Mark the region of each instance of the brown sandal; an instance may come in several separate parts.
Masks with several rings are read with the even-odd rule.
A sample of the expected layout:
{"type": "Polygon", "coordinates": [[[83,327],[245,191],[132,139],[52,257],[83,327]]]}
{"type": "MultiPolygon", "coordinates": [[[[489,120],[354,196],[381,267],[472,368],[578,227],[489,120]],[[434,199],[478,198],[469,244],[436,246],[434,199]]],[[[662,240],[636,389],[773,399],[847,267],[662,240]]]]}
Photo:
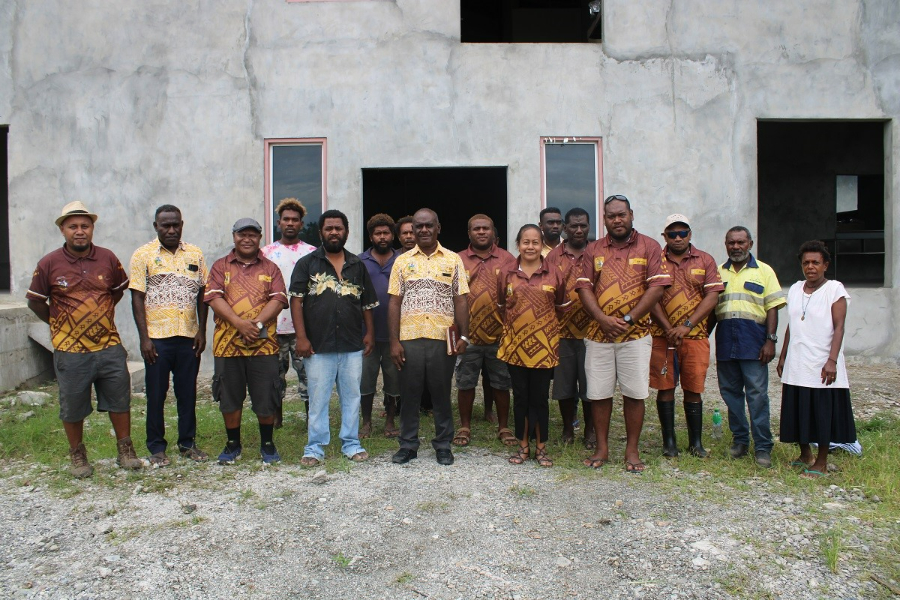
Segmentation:
{"type": "Polygon", "coordinates": [[[508,458],[508,463],[516,465],[520,465],[530,458],[530,449],[528,446],[524,446],[524,447],[520,445],[517,450],[516,454],[508,458]]]}
{"type": "Polygon", "coordinates": [[[553,461],[548,457],[546,449],[546,445],[545,447],[536,449],[536,453],[535,458],[539,466],[548,468],[553,466],[553,461]]]}
{"type": "Polygon", "coordinates": [[[471,437],[471,432],[470,428],[462,427],[457,430],[455,435],[452,441],[452,444],[459,447],[464,447],[469,445],[471,437]]]}
{"type": "Polygon", "coordinates": [[[498,430],[497,438],[505,445],[510,446],[517,444],[518,441],[511,429],[507,428],[502,428],[498,430]]]}

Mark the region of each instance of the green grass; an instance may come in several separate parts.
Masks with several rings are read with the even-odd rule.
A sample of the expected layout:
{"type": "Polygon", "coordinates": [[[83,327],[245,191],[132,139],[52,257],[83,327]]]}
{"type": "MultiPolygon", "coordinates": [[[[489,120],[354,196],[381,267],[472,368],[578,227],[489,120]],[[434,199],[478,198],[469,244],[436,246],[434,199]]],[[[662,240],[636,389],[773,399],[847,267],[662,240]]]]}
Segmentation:
{"type": "Polygon", "coordinates": [[[838,562],[840,558],[840,554],[842,549],[842,533],[836,528],[832,528],[827,531],[821,536],[820,543],[820,549],[824,557],[826,565],[831,572],[838,573],[838,562]]]}

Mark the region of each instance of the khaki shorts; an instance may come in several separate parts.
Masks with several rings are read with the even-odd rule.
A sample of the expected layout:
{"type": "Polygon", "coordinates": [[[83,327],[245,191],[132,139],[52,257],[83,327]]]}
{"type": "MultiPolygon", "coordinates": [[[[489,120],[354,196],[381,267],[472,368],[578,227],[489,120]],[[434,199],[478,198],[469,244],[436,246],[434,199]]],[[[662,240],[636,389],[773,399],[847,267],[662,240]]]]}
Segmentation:
{"type": "Polygon", "coordinates": [[[705,388],[705,381],[710,362],[710,344],[708,339],[683,339],[682,344],[676,349],[669,349],[666,338],[654,337],[652,343],[652,353],[650,361],[650,387],[659,390],[667,390],[676,388],[675,376],[677,371],[681,388],[687,392],[702,393],[705,388]],[[666,369],[666,375],[661,375],[664,365],[666,369]]]}
{"type": "Polygon", "coordinates": [[[600,343],[585,339],[586,348],[585,367],[587,382],[587,396],[589,400],[599,400],[613,398],[617,382],[623,396],[640,400],[646,399],[649,395],[649,373],[652,342],[649,335],[637,340],[615,343],[600,343]]]}

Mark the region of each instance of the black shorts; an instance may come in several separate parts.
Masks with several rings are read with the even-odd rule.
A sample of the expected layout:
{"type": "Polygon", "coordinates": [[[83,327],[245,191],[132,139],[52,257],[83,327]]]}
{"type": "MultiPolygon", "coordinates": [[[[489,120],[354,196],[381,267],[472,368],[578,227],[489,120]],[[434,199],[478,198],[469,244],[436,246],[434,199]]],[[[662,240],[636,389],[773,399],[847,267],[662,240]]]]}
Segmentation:
{"type": "Polygon", "coordinates": [[[58,380],[60,405],[59,416],[62,421],[72,423],[80,422],[92,413],[91,396],[91,387],[95,390],[97,398],[97,411],[122,413],[130,411],[131,389],[131,381],[127,366],[127,354],[121,343],[96,352],[78,353],[55,351],[53,356],[55,372],[58,380]]]}
{"type": "Polygon", "coordinates": [[[214,358],[214,374],[212,384],[213,399],[219,403],[221,413],[231,413],[242,409],[248,390],[250,397],[252,410],[257,416],[264,417],[273,416],[280,400],[281,381],[279,374],[279,355],[269,355],[267,356],[214,358]]]}

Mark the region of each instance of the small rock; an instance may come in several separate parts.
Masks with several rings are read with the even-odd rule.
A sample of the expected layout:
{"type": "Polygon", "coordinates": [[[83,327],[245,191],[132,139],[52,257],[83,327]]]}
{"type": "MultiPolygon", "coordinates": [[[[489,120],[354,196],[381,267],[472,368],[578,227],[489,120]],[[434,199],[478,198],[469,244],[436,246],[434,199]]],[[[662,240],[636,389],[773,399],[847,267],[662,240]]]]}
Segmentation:
{"type": "Polygon", "coordinates": [[[16,417],[19,422],[23,422],[35,416],[35,415],[34,411],[28,411],[20,414],[16,417]]]}
{"type": "Polygon", "coordinates": [[[33,586],[33,582],[29,581],[27,581],[22,584],[22,588],[27,589],[31,589],[33,586]]]}
{"type": "Polygon", "coordinates": [[[880,497],[878,495],[874,495],[871,497],[871,501],[876,503],[880,503],[881,501],[880,497]]]}
{"type": "Polygon", "coordinates": [[[324,469],[316,472],[311,478],[311,482],[319,485],[323,484],[327,482],[327,473],[324,469]]]}
{"type": "Polygon", "coordinates": [[[108,555],[104,557],[104,561],[112,563],[117,562],[121,560],[121,557],[118,555],[108,555]]]}
{"type": "Polygon", "coordinates": [[[182,511],[186,514],[190,514],[194,512],[197,508],[197,504],[183,504],[182,507],[182,511]]]}
{"type": "Polygon", "coordinates": [[[624,501],[622,500],[616,500],[615,505],[616,507],[620,507],[624,505],[624,501]]]}
{"type": "Polygon", "coordinates": [[[108,568],[104,567],[100,567],[98,571],[99,576],[104,579],[110,577],[112,574],[112,570],[108,568]]]}
{"type": "Polygon", "coordinates": [[[556,559],[556,563],[557,567],[562,568],[566,568],[570,566],[572,564],[570,560],[564,557],[560,556],[556,559]]]}
{"type": "Polygon", "coordinates": [[[50,394],[44,392],[30,391],[22,391],[17,394],[17,402],[33,406],[42,406],[48,402],[51,398],[50,394]]]}
{"type": "Polygon", "coordinates": [[[109,524],[102,524],[97,527],[97,535],[103,535],[113,532],[113,527],[109,524]]]}
{"type": "Polygon", "coordinates": [[[699,556],[692,559],[692,564],[697,568],[705,568],[709,566],[709,561],[699,556]]]}

